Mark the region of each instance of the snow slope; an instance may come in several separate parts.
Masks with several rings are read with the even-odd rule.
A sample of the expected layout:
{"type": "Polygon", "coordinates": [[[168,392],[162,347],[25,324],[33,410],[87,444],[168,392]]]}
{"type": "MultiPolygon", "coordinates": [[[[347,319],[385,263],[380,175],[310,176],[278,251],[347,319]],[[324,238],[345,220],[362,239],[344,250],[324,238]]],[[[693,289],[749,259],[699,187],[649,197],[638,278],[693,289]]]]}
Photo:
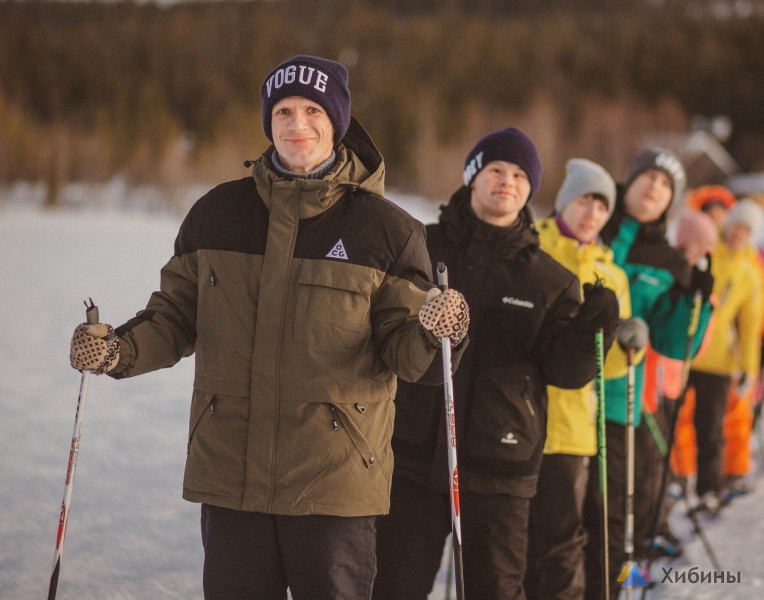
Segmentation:
{"type": "MultiPolygon", "coordinates": [[[[80,377],[68,364],[68,344],[74,326],[84,320],[83,300],[89,296],[100,306],[102,321],[117,324],[135,315],[158,285],[159,269],[169,257],[180,217],[168,213],[107,208],[47,212],[0,199],[0,421],[0,469],[5,483],[0,488],[0,600],[45,598],[49,580],[80,377]]],[[[193,364],[188,358],[171,369],[120,382],[103,377],[91,377],[58,594],[59,599],[200,599],[202,559],[198,506],[180,499],[193,364]]],[[[764,492],[759,491],[735,502],[721,518],[706,527],[724,569],[742,573],[742,583],[736,585],[664,584],[650,594],[650,598],[761,598],[764,582],[761,557],[764,550],[764,492]]],[[[401,197],[399,202],[426,223],[435,219],[438,207],[422,199],[401,197]]],[[[711,568],[698,541],[690,541],[682,565],[686,568],[711,568]]],[[[442,573],[432,599],[443,597],[442,573]]]]}

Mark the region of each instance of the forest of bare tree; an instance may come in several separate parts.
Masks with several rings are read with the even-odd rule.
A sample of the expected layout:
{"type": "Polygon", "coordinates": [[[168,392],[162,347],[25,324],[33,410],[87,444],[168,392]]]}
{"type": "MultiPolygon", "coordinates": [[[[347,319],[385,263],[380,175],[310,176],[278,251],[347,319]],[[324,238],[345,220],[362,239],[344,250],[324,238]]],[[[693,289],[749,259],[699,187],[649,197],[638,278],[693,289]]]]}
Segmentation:
{"type": "Polygon", "coordinates": [[[123,2],[65,2],[2,0],[0,4],[0,184],[18,180],[46,180],[53,186],[70,181],[103,181],[119,174],[136,183],[177,185],[191,181],[212,182],[245,176],[242,160],[256,157],[268,145],[262,133],[259,90],[264,77],[276,63],[299,53],[317,54],[343,62],[349,70],[354,115],[364,124],[386,158],[388,187],[439,199],[457,187],[463,158],[477,137],[500,126],[517,125],[529,133],[539,146],[545,170],[542,194],[550,195],[562,179],[564,160],[577,154],[601,162],[619,179],[639,146],[653,139],[682,139],[700,117],[728,116],[733,130],[723,144],[743,170],[764,170],[764,3],[760,1],[640,0],[472,0],[294,0],[149,3],[123,2]]]}

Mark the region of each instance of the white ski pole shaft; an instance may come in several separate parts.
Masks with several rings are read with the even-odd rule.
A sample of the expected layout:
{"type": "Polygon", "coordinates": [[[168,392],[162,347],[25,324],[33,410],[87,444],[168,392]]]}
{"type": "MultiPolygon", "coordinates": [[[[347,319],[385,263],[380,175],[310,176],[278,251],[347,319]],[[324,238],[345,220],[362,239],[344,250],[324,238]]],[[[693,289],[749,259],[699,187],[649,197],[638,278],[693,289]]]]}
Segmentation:
{"type": "MultiPolygon", "coordinates": [[[[635,363],[636,353],[646,346],[648,338],[648,329],[646,323],[638,317],[633,317],[622,322],[619,326],[617,334],[618,343],[626,354],[627,370],[626,429],[625,452],[626,456],[625,475],[625,501],[624,552],[626,556],[626,565],[630,571],[634,564],[633,560],[634,554],[634,470],[635,462],[634,458],[635,440],[634,430],[635,414],[635,390],[636,386],[635,373],[635,363]]],[[[631,599],[631,586],[624,586],[627,600],[631,599]]]]}
{"type": "MultiPolygon", "coordinates": [[[[457,600],[464,600],[463,566],[462,559],[462,539],[459,496],[457,450],[453,381],[451,366],[451,343],[450,338],[446,336],[441,339],[444,379],[444,389],[446,436],[449,472],[449,485],[451,505],[453,550],[457,600]]],[[[440,261],[437,266],[438,287],[442,290],[448,289],[448,277],[446,265],[440,261]]]]}
{"type": "MultiPolygon", "coordinates": [[[[633,563],[634,549],[634,479],[635,459],[634,455],[635,439],[634,421],[635,417],[635,381],[634,348],[628,348],[626,352],[628,369],[627,380],[626,443],[626,478],[625,501],[625,525],[624,548],[627,563],[631,569],[633,563]]],[[[631,586],[625,586],[627,600],[631,598],[631,586]]]]}
{"type": "MultiPolygon", "coordinates": [[[[693,294],[693,307],[686,339],[685,350],[682,367],[680,387],[680,393],[677,399],[681,405],[683,402],[687,387],[689,377],[689,373],[691,369],[692,353],[696,335],[698,330],[703,299],[701,290],[695,290],[693,294]]],[[[698,263],[698,269],[704,272],[708,269],[708,260],[703,256],[698,263]]]]}
{"type": "MultiPolygon", "coordinates": [[[[84,412],[90,375],[90,371],[82,371],[80,387],[66,475],[64,495],[61,508],[52,573],[49,587],[48,600],[55,600],[62,554],[67,526],[75,473],[79,449],[84,412]]],[[[99,316],[98,309],[90,298],[90,306],[85,301],[86,311],[86,320],[88,324],[95,324],[99,322],[99,316]]]]}

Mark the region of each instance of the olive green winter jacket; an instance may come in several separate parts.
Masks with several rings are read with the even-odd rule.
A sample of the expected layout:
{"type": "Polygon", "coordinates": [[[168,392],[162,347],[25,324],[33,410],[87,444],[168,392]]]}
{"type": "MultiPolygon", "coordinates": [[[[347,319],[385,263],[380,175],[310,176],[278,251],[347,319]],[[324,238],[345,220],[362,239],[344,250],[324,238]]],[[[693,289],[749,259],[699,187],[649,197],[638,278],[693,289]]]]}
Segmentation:
{"type": "Polygon", "coordinates": [[[417,317],[431,280],[423,225],[382,197],[384,170],[383,159],[362,127],[355,120],[337,151],[337,162],[322,180],[284,179],[271,166],[272,147],[254,163],[252,176],[217,186],[194,205],[181,225],[173,256],[162,270],[160,290],[152,295],[145,310],[116,330],[123,341],[119,365],[112,373],[115,378],[129,377],[171,365],[195,352],[195,373],[183,498],[234,509],[291,515],[316,514],[353,516],[387,513],[393,460],[390,445],[397,377],[417,382],[432,364],[437,351],[421,332],[417,317]]]}

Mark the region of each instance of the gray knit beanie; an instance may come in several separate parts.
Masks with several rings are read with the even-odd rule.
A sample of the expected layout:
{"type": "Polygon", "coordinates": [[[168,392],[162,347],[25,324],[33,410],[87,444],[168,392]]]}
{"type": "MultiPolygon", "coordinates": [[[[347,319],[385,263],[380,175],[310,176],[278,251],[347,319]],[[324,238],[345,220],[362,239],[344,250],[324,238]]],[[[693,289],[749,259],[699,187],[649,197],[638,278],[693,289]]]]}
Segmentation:
{"type": "Polygon", "coordinates": [[[665,149],[657,147],[648,147],[641,152],[633,162],[626,177],[625,186],[625,190],[629,187],[635,178],[645,171],[652,169],[659,170],[668,176],[671,181],[673,192],[671,201],[678,197],[682,197],[685,190],[686,180],[686,176],[684,168],[679,158],[671,152],[665,149]]]}
{"type": "Polygon", "coordinates": [[[600,165],[584,158],[571,158],[566,164],[566,176],[558,192],[555,204],[555,210],[559,214],[568,203],[577,198],[591,193],[605,199],[608,211],[608,216],[612,215],[614,209],[616,192],[616,185],[610,174],[600,165]]]}

